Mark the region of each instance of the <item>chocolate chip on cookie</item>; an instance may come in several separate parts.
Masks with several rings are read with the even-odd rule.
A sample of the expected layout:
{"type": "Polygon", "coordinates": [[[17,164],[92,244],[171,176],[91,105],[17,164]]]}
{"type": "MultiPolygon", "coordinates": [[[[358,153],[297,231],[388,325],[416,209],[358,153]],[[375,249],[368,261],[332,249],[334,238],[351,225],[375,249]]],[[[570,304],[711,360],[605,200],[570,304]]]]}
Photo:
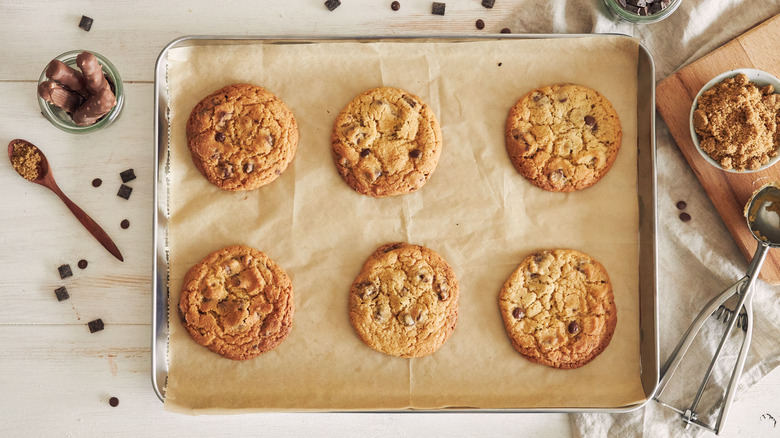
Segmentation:
{"type": "Polygon", "coordinates": [[[426,247],[404,243],[382,245],[370,255],[352,286],[349,295],[349,313],[350,321],[358,337],[371,348],[390,355],[405,357],[418,357],[431,354],[438,350],[450,336],[457,322],[459,287],[453,270],[443,258],[426,247]]]}
{"type": "Polygon", "coordinates": [[[442,144],[440,127],[432,109],[418,97],[399,89],[385,87],[369,90],[362,93],[346,106],[335,122],[331,140],[334,160],[338,171],[350,187],[359,193],[376,197],[392,196],[411,192],[420,189],[428,180],[436,168],[441,152],[442,144]]]}

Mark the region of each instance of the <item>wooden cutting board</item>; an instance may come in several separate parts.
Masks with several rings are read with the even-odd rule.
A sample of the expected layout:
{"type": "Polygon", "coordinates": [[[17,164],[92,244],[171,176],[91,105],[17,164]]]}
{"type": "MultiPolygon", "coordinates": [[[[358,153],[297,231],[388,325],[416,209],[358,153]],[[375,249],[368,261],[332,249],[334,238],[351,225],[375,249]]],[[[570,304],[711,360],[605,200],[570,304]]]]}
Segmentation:
{"type": "MultiPolygon", "coordinates": [[[[780,181],[780,163],[762,172],[739,174],[722,171],[707,163],[699,154],[690,136],[689,115],[693,100],[701,87],[716,75],[735,68],[756,68],[780,77],[780,21],[780,14],[762,23],[721,47],[682,69],[660,83],[656,90],[656,107],[667,124],[678,146],[701,183],[739,247],[749,261],[752,257],[757,243],[748,229],[742,211],[754,191],[767,182],[775,180],[780,181]]],[[[761,271],[761,278],[771,284],[780,284],[780,250],[771,250],[761,271]]]]}

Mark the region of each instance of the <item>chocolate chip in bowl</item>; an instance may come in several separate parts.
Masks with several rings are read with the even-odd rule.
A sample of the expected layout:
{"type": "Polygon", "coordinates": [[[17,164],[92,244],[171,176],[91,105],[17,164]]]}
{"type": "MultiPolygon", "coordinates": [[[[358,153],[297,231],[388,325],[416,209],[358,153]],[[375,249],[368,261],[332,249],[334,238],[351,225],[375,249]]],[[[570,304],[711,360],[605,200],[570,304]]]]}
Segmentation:
{"type": "Polygon", "coordinates": [[[615,17],[621,20],[639,24],[645,24],[654,23],[662,20],[672,14],[680,4],[682,0],[604,0],[604,3],[609,12],[615,17]]]}
{"type": "Polygon", "coordinates": [[[689,118],[690,131],[693,142],[700,154],[708,163],[727,172],[742,173],[761,171],[775,164],[780,158],[780,127],[777,122],[780,111],[780,96],[774,92],[780,89],[780,80],[767,72],[755,69],[735,69],[716,76],[703,86],[693,101],[689,118]]]}
{"type": "Polygon", "coordinates": [[[110,125],[119,117],[124,103],[124,92],[122,80],[115,66],[103,56],[95,52],[79,50],[62,53],[47,64],[38,81],[38,100],[41,111],[45,118],[58,128],[68,133],[87,133],[96,131],[110,125]]]}

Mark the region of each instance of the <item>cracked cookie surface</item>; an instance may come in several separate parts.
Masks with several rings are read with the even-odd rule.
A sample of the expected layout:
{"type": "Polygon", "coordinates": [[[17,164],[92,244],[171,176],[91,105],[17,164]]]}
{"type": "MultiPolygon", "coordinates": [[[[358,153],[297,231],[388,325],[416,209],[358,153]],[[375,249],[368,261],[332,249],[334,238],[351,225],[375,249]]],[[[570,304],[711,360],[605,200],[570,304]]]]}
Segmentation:
{"type": "Polygon", "coordinates": [[[193,339],[210,350],[227,358],[237,360],[251,359],[278,346],[287,336],[291,329],[294,310],[292,284],[285,271],[260,251],[246,246],[234,245],[213,252],[191,268],[185,276],[179,304],[179,313],[183,324],[193,339]]]}
{"type": "Polygon", "coordinates": [[[350,187],[361,194],[377,197],[399,195],[420,189],[427,181],[436,168],[442,150],[442,137],[438,121],[430,107],[418,97],[397,88],[383,87],[363,92],[350,102],[336,119],[331,140],[334,159],[338,171],[350,187]]]}
{"type": "Polygon", "coordinates": [[[598,261],[579,251],[567,249],[543,250],[526,257],[505,283],[499,294],[499,306],[506,330],[515,349],[533,362],[557,368],[570,369],[581,367],[595,358],[609,345],[617,322],[617,313],[611,284],[606,270],[598,261]]]}
{"type": "Polygon", "coordinates": [[[290,109],[272,93],[261,87],[249,84],[233,84],[224,87],[201,100],[192,110],[186,126],[187,143],[195,166],[211,183],[223,189],[234,191],[256,189],[273,181],[282,174],[294,157],[298,140],[297,124],[290,109]]]}
{"type": "Polygon", "coordinates": [[[438,350],[451,335],[458,320],[459,287],[454,271],[442,257],[426,247],[404,243],[391,243],[380,247],[370,255],[351,287],[348,301],[350,321],[357,335],[368,346],[386,354],[408,358],[429,355],[438,350]]]}
{"type": "Polygon", "coordinates": [[[510,110],[506,123],[506,148],[511,161],[518,172],[535,185],[545,190],[557,192],[569,192],[590,187],[604,177],[616,159],[622,140],[622,128],[617,114],[610,102],[598,92],[583,86],[571,84],[557,84],[533,90],[521,98],[510,110]]]}

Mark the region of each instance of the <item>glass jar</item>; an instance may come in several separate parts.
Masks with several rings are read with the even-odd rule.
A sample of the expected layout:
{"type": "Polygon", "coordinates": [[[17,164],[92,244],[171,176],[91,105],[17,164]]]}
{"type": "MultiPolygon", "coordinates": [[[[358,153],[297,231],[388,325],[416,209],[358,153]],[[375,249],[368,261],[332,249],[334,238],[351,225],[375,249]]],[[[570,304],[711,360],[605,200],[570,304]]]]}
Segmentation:
{"type": "MultiPolygon", "coordinates": [[[[54,126],[66,132],[80,134],[94,132],[109,126],[119,117],[124,103],[124,92],[122,79],[117,69],[107,58],[93,51],[89,51],[97,58],[102,67],[103,72],[112,87],[116,100],[116,105],[106,114],[93,124],[86,126],[77,125],[65,110],[49,103],[38,95],[38,100],[41,111],[45,118],[51,122],[54,126]]],[[[79,70],[76,64],[76,57],[85,50],[72,50],[64,53],[54,58],[75,69],[79,70]]],[[[39,79],[38,85],[45,81],[49,80],[46,76],[46,65],[39,79]]]]}
{"type": "MultiPolygon", "coordinates": [[[[645,24],[654,23],[662,20],[672,14],[679,6],[682,0],[670,0],[668,6],[655,13],[647,15],[639,15],[638,13],[632,12],[622,7],[618,0],[603,0],[608,10],[619,19],[633,23],[640,24],[645,24]]],[[[654,0],[659,2],[662,0],[654,0]]]]}

